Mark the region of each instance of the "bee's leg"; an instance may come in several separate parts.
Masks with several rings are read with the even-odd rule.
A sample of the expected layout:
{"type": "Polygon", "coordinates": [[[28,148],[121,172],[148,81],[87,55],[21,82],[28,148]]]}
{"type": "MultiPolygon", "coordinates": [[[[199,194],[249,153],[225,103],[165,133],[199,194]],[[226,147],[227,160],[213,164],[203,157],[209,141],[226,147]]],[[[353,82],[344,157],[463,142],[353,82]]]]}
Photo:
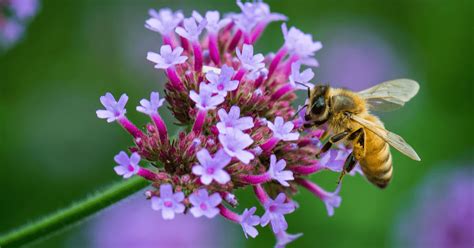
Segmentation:
{"type": "MultiPolygon", "coordinates": [[[[358,160],[362,159],[365,155],[365,131],[363,128],[359,128],[359,129],[349,135],[347,138],[349,141],[353,141],[353,152],[356,159],[358,160]]],[[[346,172],[350,172],[350,169],[349,171],[346,172]]]]}
{"type": "Polygon", "coordinates": [[[342,170],[337,183],[339,185],[342,180],[342,179],[346,173],[350,172],[354,167],[357,162],[357,161],[354,156],[354,155],[352,151],[346,159],[344,165],[343,170],[342,170]]]}
{"type": "Polygon", "coordinates": [[[322,154],[328,151],[334,143],[336,143],[341,140],[345,138],[350,132],[351,131],[347,130],[333,136],[325,143],[321,149],[317,154],[316,157],[319,158],[321,154],[322,154]]]}
{"type": "Polygon", "coordinates": [[[351,172],[352,170],[355,166],[358,160],[365,156],[365,132],[363,128],[359,128],[359,129],[349,135],[347,139],[352,141],[356,141],[353,144],[353,151],[347,158],[344,164],[344,166],[338,181],[338,185],[340,183],[345,174],[351,172]]]}

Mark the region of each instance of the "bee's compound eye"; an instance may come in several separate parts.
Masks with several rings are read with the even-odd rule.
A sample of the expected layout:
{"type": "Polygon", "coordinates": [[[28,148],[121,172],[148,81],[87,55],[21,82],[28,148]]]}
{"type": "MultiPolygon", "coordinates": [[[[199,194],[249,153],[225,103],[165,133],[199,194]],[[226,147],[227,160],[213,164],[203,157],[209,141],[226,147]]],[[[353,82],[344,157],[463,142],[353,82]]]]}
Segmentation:
{"type": "Polygon", "coordinates": [[[320,96],[314,101],[311,108],[311,112],[316,115],[323,113],[326,107],[325,100],[324,101],[324,96],[320,96]]]}

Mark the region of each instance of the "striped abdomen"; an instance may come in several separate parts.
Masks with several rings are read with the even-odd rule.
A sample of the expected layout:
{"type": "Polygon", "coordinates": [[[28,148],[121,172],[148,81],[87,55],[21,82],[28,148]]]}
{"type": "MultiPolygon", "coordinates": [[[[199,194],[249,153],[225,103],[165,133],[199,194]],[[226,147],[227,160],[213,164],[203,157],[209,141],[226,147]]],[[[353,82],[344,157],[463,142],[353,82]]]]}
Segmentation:
{"type": "Polygon", "coordinates": [[[364,173],[367,179],[372,183],[381,188],[385,188],[389,183],[392,177],[392,157],[390,152],[390,148],[389,144],[379,137],[370,131],[365,129],[366,136],[365,145],[366,148],[365,155],[359,162],[364,173]]]}

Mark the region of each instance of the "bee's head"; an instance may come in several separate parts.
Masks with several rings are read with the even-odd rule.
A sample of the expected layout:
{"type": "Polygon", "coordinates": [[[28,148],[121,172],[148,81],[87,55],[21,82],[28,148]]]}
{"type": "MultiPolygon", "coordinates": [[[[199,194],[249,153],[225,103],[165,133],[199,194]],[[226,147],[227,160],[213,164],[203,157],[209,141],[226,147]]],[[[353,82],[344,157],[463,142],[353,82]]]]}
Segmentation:
{"type": "Polygon", "coordinates": [[[328,120],[329,116],[329,86],[327,85],[316,85],[311,91],[309,97],[309,101],[307,111],[305,118],[307,121],[311,120],[315,122],[315,124],[320,125],[324,123],[328,120]]]}

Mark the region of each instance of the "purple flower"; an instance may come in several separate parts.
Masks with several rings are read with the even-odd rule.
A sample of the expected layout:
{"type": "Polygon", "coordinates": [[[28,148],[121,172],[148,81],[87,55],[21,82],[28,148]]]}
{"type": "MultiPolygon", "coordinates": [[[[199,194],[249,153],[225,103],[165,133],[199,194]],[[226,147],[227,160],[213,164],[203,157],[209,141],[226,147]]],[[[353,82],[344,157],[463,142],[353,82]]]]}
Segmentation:
{"type": "Polygon", "coordinates": [[[153,31],[158,32],[162,35],[168,35],[174,31],[174,30],[183,19],[184,17],[181,11],[174,12],[171,10],[166,8],[164,9],[160,9],[158,13],[157,11],[152,9],[148,11],[151,17],[151,18],[146,21],[145,26],[148,29],[153,31]]]}
{"type": "Polygon", "coordinates": [[[474,174],[472,161],[461,167],[453,161],[449,161],[448,163],[439,165],[426,176],[420,183],[411,198],[411,202],[404,203],[404,208],[398,219],[398,224],[396,228],[396,242],[395,247],[406,247],[423,248],[427,247],[438,248],[451,247],[455,248],[472,247],[474,240],[474,174]]]}
{"type": "MultiPolygon", "coordinates": [[[[332,149],[323,154],[323,156],[319,159],[319,163],[327,169],[328,169],[335,172],[341,172],[343,169],[345,161],[349,155],[352,151],[351,149],[339,148],[341,149],[332,149]]],[[[352,171],[349,174],[353,176],[357,173],[363,175],[359,165],[356,165],[352,171]]]]}
{"type": "Polygon", "coordinates": [[[260,222],[260,218],[256,215],[254,215],[255,211],[256,211],[256,207],[253,207],[249,209],[246,208],[243,213],[240,217],[240,223],[244,232],[246,239],[249,235],[253,238],[254,238],[258,235],[258,231],[257,230],[254,226],[258,225],[260,222]]]}
{"type": "Polygon", "coordinates": [[[199,90],[199,94],[192,90],[191,91],[189,95],[189,96],[195,103],[198,108],[202,110],[208,110],[215,109],[217,105],[221,104],[225,100],[223,96],[219,95],[212,96],[212,87],[208,85],[204,82],[201,82],[200,85],[199,90]]]}
{"type": "Polygon", "coordinates": [[[225,97],[229,91],[233,91],[238,88],[239,81],[237,80],[231,80],[233,75],[234,75],[234,70],[233,68],[226,65],[222,66],[220,74],[215,73],[214,71],[210,71],[206,74],[206,78],[209,82],[213,93],[217,93],[225,97]]]}
{"type": "Polygon", "coordinates": [[[254,159],[254,155],[250,152],[244,150],[254,142],[250,136],[250,135],[244,133],[240,130],[233,128],[227,128],[224,134],[219,134],[218,138],[225,152],[230,156],[239,159],[242,163],[247,164],[253,159],[254,159]]]}
{"type": "Polygon", "coordinates": [[[289,81],[293,88],[305,90],[307,90],[307,88],[308,87],[313,89],[314,85],[308,82],[314,77],[314,72],[309,68],[308,68],[302,72],[300,72],[301,63],[299,62],[295,62],[291,64],[291,74],[289,77],[289,81]],[[302,85],[304,85],[308,86],[306,87],[302,85]]]}
{"type": "Polygon", "coordinates": [[[154,196],[151,199],[152,209],[157,211],[161,210],[163,219],[168,220],[175,218],[175,213],[183,213],[186,207],[181,203],[184,199],[184,193],[182,192],[173,193],[173,187],[169,184],[162,184],[160,187],[160,197],[154,196]]]}
{"type": "Polygon", "coordinates": [[[264,59],[263,55],[259,53],[254,55],[254,50],[252,45],[244,44],[241,52],[239,48],[237,48],[236,53],[244,69],[254,72],[259,70],[265,67],[265,64],[263,63],[264,59]]]}
{"type": "Polygon", "coordinates": [[[287,170],[283,170],[286,166],[286,161],[283,159],[276,161],[276,157],[273,153],[270,158],[270,164],[268,172],[269,172],[271,178],[278,181],[282,186],[288,187],[289,185],[290,184],[286,181],[293,180],[294,180],[293,173],[292,171],[287,170]]]}
{"type": "Polygon", "coordinates": [[[185,18],[183,22],[183,27],[177,27],[175,30],[176,33],[182,37],[187,39],[190,41],[198,41],[199,37],[199,36],[207,24],[207,20],[206,19],[202,19],[201,21],[197,23],[195,18],[193,17],[189,17],[191,18],[185,18]]]}
{"type": "Polygon", "coordinates": [[[149,201],[143,199],[144,191],[142,190],[123,200],[118,204],[114,204],[93,218],[84,225],[84,232],[79,235],[74,235],[74,241],[80,240],[84,240],[82,247],[99,248],[119,248],[130,247],[145,248],[196,247],[196,246],[209,248],[226,247],[241,240],[239,236],[240,226],[232,223],[214,219],[210,221],[206,218],[196,218],[189,214],[178,215],[171,221],[163,220],[160,214],[150,209],[149,201]],[[182,230],[187,230],[184,236],[182,230]]]}
{"type": "Polygon", "coordinates": [[[310,58],[315,55],[313,54],[322,48],[322,43],[318,41],[313,43],[312,35],[304,33],[300,30],[292,26],[288,31],[286,24],[282,24],[282,29],[285,41],[285,46],[291,54],[297,55],[300,59],[302,64],[313,66],[318,66],[318,62],[313,58],[310,58]]]}
{"type": "Polygon", "coordinates": [[[200,189],[189,196],[189,201],[193,206],[190,210],[194,217],[200,217],[204,215],[208,218],[212,218],[219,214],[219,209],[216,207],[221,203],[222,199],[219,193],[215,193],[210,196],[206,189],[200,189]]]}
{"type": "Polygon", "coordinates": [[[39,1],[37,0],[12,0],[11,3],[11,7],[17,17],[21,20],[27,19],[28,18],[34,16],[37,11],[38,11],[39,5],[39,1]]]}
{"type": "Polygon", "coordinates": [[[268,23],[274,21],[285,20],[288,18],[282,14],[276,13],[271,13],[268,4],[261,1],[247,2],[243,3],[239,0],[238,0],[237,4],[240,8],[242,12],[241,14],[234,14],[233,16],[235,20],[236,24],[239,28],[249,34],[255,26],[260,22],[268,23]]]}
{"type": "Polygon", "coordinates": [[[302,233],[294,234],[290,234],[285,231],[281,231],[275,234],[275,235],[277,239],[277,243],[275,247],[276,248],[282,248],[287,247],[285,246],[303,235],[302,233]]]}
{"type": "MultiPolygon", "coordinates": [[[[219,30],[227,25],[232,21],[228,18],[224,18],[220,20],[220,13],[217,11],[207,11],[205,15],[205,19],[207,22],[206,28],[209,33],[217,34],[219,30]]],[[[201,23],[204,18],[196,11],[193,11],[192,15],[197,22],[201,23]]]]}
{"type": "Polygon", "coordinates": [[[193,174],[200,176],[200,179],[203,184],[208,185],[214,180],[220,184],[224,184],[230,181],[230,177],[228,173],[223,168],[228,165],[231,159],[221,148],[215,155],[213,159],[206,148],[205,148],[196,153],[196,155],[198,160],[200,164],[194,165],[192,169],[193,174]]]}
{"type": "Polygon", "coordinates": [[[152,52],[148,52],[147,55],[147,59],[152,62],[156,63],[155,68],[160,69],[166,69],[175,65],[183,63],[187,60],[188,56],[181,56],[183,49],[182,47],[176,47],[173,51],[170,45],[163,45],[160,49],[160,54],[159,54],[152,52]]]}
{"type": "Polygon", "coordinates": [[[143,98],[140,102],[141,106],[137,106],[136,109],[138,111],[142,113],[150,115],[157,112],[158,110],[162,105],[165,99],[164,98],[162,99],[159,98],[159,93],[155,92],[152,92],[150,95],[150,100],[144,99],[143,98]]]}
{"type": "Polygon", "coordinates": [[[333,216],[334,214],[334,208],[338,208],[340,205],[342,200],[340,196],[338,195],[342,184],[339,184],[335,191],[333,192],[327,192],[321,189],[320,188],[320,193],[321,199],[324,203],[326,207],[328,214],[328,216],[333,216]]]}
{"type": "Polygon", "coordinates": [[[224,109],[219,109],[218,114],[220,122],[219,121],[216,125],[220,134],[225,134],[227,128],[234,128],[238,129],[242,131],[252,128],[254,125],[252,117],[240,117],[240,108],[237,106],[232,106],[228,114],[224,109]]]}
{"type": "Polygon", "coordinates": [[[243,14],[248,17],[254,19],[254,21],[268,21],[285,20],[288,18],[287,17],[281,14],[277,13],[272,13],[271,14],[269,5],[261,1],[248,2],[242,3],[242,0],[237,0],[237,4],[240,8],[243,14]]]}
{"type": "Polygon", "coordinates": [[[103,119],[107,119],[107,122],[112,122],[124,116],[126,112],[125,106],[128,100],[128,96],[126,94],[122,94],[118,102],[115,99],[112,94],[108,92],[103,96],[100,97],[101,104],[107,109],[103,110],[98,110],[96,111],[97,117],[103,119]]]}
{"type": "Polygon", "coordinates": [[[293,141],[298,139],[299,137],[299,133],[295,132],[296,133],[291,133],[294,127],[294,124],[290,121],[289,121],[285,123],[283,118],[279,116],[278,115],[275,119],[274,123],[268,121],[267,126],[268,124],[269,129],[273,131],[273,136],[281,140],[288,141],[293,141]]]}
{"type": "Polygon", "coordinates": [[[114,167],[115,172],[119,175],[126,179],[131,177],[132,175],[137,174],[140,168],[138,164],[139,163],[141,159],[139,154],[135,152],[129,157],[128,156],[124,151],[121,151],[121,152],[113,158],[118,165],[114,167]]]}
{"type": "Polygon", "coordinates": [[[266,226],[270,221],[271,223],[272,229],[274,233],[278,233],[287,229],[288,225],[285,219],[284,215],[292,212],[295,210],[295,206],[293,202],[285,203],[286,197],[285,193],[281,193],[274,199],[268,198],[264,204],[265,210],[265,214],[261,218],[261,225],[266,226]]]}

